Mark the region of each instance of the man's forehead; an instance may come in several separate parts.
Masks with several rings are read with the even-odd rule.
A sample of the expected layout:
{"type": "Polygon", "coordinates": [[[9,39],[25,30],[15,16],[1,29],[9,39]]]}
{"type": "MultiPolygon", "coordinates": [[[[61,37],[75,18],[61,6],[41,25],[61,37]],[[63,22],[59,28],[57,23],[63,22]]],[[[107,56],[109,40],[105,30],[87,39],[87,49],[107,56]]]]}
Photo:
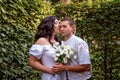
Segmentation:
{"type": "Polygon", "coordinates": [[[67,21],[62,21],[61,20],[60,25],[68,25],[70,23],[67,21]]]}

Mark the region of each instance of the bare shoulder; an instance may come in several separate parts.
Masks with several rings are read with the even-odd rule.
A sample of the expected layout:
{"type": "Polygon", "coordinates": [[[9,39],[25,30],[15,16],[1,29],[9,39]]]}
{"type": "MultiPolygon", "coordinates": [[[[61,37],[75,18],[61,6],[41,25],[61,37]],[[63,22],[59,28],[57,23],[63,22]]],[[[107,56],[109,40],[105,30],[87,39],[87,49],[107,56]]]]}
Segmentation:
{"type": "Polygon", "coordinates": [[[47,38],[39,38],[36,42],[35,44],[44,45],[48,44],[49,43],[47,38]]]}

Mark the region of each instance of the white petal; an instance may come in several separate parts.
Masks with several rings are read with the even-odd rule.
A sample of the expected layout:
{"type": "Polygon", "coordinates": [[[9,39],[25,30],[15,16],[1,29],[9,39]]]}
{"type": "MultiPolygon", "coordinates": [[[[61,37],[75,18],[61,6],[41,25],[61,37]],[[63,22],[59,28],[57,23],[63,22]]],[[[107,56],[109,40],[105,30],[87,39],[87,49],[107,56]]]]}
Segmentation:
{"type": "Polygon", "coordinates": [[[55,59],[56,62],[58,59],[58,57],[53,58],[55,59]]]}
{"type": "Polygon", "coordinates": [[[68,54],[65,56],[68,58],[70,58],[70,55],[68,54]]]}
{"type": "Polygon", "coordinates": [[[77,59],[77,55],[73,55],[75,56],[72,58],[77,59]]]}
{"type": "Polygon", "coordinates": [[[63,60],[65,64],[68,62],[67,58],[64,58],[63,60]]]}
{"type": "Polygon", "coordinates": [[[59,53],[55,53],[57,54],[55,55],[59,57],[61,55],[59,53]]]}

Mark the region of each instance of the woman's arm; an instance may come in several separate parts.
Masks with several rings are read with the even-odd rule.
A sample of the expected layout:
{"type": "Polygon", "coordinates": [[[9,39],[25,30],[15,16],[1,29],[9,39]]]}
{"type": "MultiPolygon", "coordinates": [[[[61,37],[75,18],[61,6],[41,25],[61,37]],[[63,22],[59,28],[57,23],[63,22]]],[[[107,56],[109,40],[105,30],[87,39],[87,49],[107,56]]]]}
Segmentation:
{"type": "Polygon", "coordinates": [[[41,65],[43,64],[39,62],[41,61],[37,61],[39,60],[34,56],[30,55],[29,60],[28,58],[29,64],[31,67],[36,69],[40,71],[46,72],[51,74],[55,74],[54,73],[52,70],[52,69],[49,68],[44,66],[45,65],[41,65]]]}

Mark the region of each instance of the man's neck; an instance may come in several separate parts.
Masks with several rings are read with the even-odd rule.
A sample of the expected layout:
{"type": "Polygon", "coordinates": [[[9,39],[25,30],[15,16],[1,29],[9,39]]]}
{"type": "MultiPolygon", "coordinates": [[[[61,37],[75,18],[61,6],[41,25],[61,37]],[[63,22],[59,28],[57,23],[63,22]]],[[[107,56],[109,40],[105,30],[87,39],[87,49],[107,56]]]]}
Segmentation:
{"type": "Polygon", "coordinates": [[[74,34],[69,34],[71,35],[65,36],[64,41],[66,41],[71,38],[71,36],[74,34]]]}

